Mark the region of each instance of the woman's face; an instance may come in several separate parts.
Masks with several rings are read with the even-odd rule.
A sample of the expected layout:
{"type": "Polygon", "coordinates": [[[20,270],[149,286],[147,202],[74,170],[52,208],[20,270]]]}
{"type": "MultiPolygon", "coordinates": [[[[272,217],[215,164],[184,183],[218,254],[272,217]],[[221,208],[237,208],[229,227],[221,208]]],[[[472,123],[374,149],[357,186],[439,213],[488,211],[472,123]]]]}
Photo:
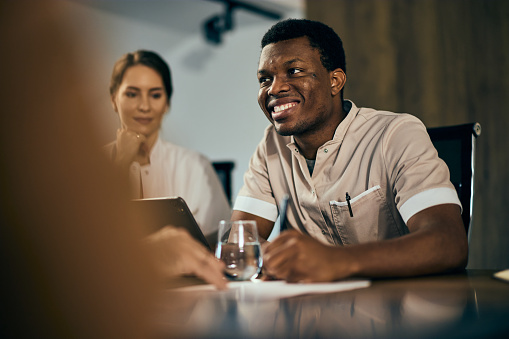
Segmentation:
{"type": "Polygon", "coordinates": [[[169,108],[167,96],[162,79],[158,72],[151,68],[143,65],[136,65],[127,69],[117,92],[112,98],[112,103],[115,110],[119,115],[122,128],[145,135],[147,138],[157,134],[161,126],[163,117],[165,113],[169,108]]]}

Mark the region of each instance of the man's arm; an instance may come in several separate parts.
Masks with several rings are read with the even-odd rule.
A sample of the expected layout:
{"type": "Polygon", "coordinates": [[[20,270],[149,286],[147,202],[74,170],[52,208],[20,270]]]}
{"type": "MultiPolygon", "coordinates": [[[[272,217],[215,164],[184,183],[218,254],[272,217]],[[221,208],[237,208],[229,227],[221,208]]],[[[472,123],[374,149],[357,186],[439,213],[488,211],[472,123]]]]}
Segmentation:
{"type": "Polygon", "coordinates": [[[356,245],[350,245],[338,247],[327,246],[309,237],[294,231],[285,232],[266,247],[264,255],[264,265],[269,275],[290,281],[333,281],[352,276],[381,277],[410,276],[437,273],[465,267],[467,262],[468,254],[468,244],[461,218],[459,206],[452,204],[444,204],[428,208],[412,216],[407,223],[410,233],[398,238],[356,245]]]}

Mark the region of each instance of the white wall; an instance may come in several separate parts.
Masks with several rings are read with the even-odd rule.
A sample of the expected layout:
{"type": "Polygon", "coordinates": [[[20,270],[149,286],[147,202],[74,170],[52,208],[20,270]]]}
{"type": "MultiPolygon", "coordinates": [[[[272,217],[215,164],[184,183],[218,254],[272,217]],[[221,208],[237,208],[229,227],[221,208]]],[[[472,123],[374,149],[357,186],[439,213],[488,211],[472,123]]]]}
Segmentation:
{"type": "MultiPolygon", "coordinates": [[[[239,9],[234,12],[235,29],[225,35],[223,43],[217,47],[206,42],[202,35],[201,24],[208,18],[223,11],[223,3],[199,0],[146,1],[136,0],[101,0],[89,1],[68,0],[69,19],[75,22],[76,29],[85,30],[88,37],[101,47],[90,56],[101,55],[89,61],[89,56],[83,56],[84,68],[91,64],[89,75],[98,86],[90,89],[89,98],[105,104],[100,112],[94,112],[98,121],[98,130],[104,143],[114,140],[118,120],[110,105],[108,92],[109,80],[113,63],[124,53],[142,48],[157,51],[168,61],[172,70],[174,89],[170,112],[163,123],[162,135],[167,140],[203,153],[212,161],[221,160],[233,160],[237,164],[233,174],[233,192],[235,197],[242,184],[242,177],[248,166],[249,159],[263,135],[263,130],[269,124],[257,104],[258,85],[256,75],[261,38],[265,32],[276,21],[239,9]]],[[[253,2],[260,6],[279,11],[284,17],[303,17],[302,0],[253,2]]]]}

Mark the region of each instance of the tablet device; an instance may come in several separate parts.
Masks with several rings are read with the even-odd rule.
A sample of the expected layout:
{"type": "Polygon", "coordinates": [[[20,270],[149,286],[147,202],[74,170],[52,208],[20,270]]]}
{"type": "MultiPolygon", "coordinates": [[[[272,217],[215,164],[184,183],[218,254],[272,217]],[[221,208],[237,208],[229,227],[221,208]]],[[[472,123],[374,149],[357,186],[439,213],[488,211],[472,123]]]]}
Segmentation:
{"type": "Polygon", "coordinates": [[[209,244],[186,203],[181,197],[169,197],[165,198],[159,198],[137,199],[131,201],[131,205],[134,210],[134,212],[146,217],[142,219],[147,221],[145,227],[152,233],[168,225],[186,229],[191,235],[194,238],[204,245],[207,249],[211,249],[209,244]]]}

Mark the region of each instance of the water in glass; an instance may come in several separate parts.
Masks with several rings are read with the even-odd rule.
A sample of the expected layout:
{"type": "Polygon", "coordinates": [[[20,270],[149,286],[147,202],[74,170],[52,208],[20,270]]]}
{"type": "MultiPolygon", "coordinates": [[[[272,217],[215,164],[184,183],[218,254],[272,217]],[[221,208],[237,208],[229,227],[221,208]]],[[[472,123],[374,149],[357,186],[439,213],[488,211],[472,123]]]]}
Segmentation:
{"type": "Polygon", "coordinates": [[[260,242],[259,244],[255,221],[238,221],[230,222],[222,221],[220,224],[219,237],[216,252],[216,257],[220,259],[224,262],[226,267],[225,274],[230,280],[248,280],[257,276],[261,269],[263,263],[260,242]]]}

